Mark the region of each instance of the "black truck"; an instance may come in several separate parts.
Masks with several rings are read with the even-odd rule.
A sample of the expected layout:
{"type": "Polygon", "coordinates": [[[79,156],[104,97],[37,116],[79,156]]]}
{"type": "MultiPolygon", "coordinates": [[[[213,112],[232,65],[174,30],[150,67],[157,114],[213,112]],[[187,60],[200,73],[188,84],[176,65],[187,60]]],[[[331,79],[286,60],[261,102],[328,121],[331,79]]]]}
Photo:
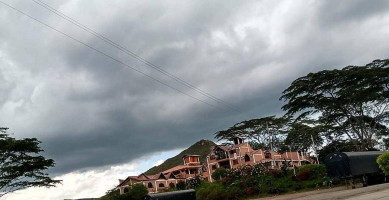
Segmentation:
{"type": "Polygon", "coordinates": [[[188,189],[190,190],[185,190],[169,192],[161,193],[149,194],[143,197],[142,196],[142,200],[196,200],[196,194],[194,189],[188,189]]]}
{"type": "MultiPolygon", "coordinates": [[[[333,178],[338,178],[346,180],[351,180],[355,178],[360,178],[364,186],[385,182],[386,182],[386,176],[379,167],[376,161],[378,156],[384,153],[383,151],[366,151],[362,152],[344,152],[332,153],[326,156],[325,161],[326,166],[328,175],[333,178]]],[[[352,186],[354,189],[354,183],[351,181],[352,186]]]]}

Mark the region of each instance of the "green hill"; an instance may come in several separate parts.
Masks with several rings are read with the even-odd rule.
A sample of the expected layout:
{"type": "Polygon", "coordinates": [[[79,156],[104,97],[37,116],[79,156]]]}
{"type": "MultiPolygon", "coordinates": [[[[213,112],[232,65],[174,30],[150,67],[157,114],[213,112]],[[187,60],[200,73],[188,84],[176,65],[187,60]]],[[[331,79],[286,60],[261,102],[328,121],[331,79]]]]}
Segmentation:
{"type": "Polygon", "coordinates": [[[187,149],[183,151],[179,154],[173,157],[168,159],[160,165],[159,166],[155,166],[151,168],[144,173],[147,175],[153,175],[179,165],[183,164],[182,156],[186,154],[199,155],[200,155],[200,160],[201,164],[206,162],[206,156],[211,152],[211,148],[217,145],[213,142],[208,140],[200,140],[191,146],[187,149]]]}

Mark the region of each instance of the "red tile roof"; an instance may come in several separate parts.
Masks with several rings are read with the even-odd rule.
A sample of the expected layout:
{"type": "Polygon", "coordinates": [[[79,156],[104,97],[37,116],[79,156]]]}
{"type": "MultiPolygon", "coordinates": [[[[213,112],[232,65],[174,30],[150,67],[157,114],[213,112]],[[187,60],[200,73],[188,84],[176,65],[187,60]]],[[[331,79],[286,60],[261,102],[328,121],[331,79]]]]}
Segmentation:
{"type": "Polygon", "coordinates": [[[222,145],[218,145],[217,147],[225,151],[227,151],[231,150],[231,147],[222,145]]]}
{"type": "Polygon", "coordinates": [[[161,173],[165,174],[171,172],[177,171],[185,169],[196,169],[201,168],[201,165],[180,165],[176,166],[167,170],[166,170],[161,173]]]}

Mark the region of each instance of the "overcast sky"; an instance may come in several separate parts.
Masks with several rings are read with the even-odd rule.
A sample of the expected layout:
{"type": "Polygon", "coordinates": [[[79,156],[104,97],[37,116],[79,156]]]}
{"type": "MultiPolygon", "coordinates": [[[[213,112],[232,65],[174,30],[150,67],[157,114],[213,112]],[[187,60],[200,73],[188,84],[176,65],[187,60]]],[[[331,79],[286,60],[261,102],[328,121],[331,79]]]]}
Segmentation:
{"type": "MultiPolygon", "coordinates": [[[[50,173],[56,176],[78,175],[96,170],[110,170],[114,166],[127,166],[142,158],[152,157],[166,151],[177,152],[201,139],[213,139],[213,134],[243,120],[273,115],[282,115],[280,97],[282,92],[293,80],[308,73],[326,69],[342,68],[348,65],[364,65],[375,59],[389,58],[389,1],[367,1],[363,0],[343,1],[170,1],[88,1],[74,0],[42,1],[163,70],[175,76],[176,80],[163,74],[49,11],[33,1],[11,0],[0,0],[31,16],[34,20],[0,3],[0,126],[9,127],[14,137],[37,137],[42,143],[46,156],[55,160],[57,165],[50,173]],[[180,83],[177,78],[186,82],[180,83]]],[[[151,167],[146,165],[132,172],[142,172],[151,167]]],[[[90,192],[92,198],[97,193],[90,192]]]]}

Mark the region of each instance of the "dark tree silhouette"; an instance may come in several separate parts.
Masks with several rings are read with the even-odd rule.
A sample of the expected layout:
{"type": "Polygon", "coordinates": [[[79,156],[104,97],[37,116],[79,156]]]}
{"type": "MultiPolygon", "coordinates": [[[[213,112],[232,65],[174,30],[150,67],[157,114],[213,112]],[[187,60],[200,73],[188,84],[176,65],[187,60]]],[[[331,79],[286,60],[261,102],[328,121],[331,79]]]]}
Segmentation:
{"type": "Polygon", "coordinates": [[[0,127],[0,197],[6,194],[14,191],[31,187],[52,187],[61,182],[60,180],[52,180],[44,171],[51,167],[54,167],[55,163],[52,159],[47,159],[38,154],[43,151],[39,146],[40,142],[35,138],[16,139],[9,136],[7,133],[8,128],[0,127]]]}
{"type": "Polygon", "coordinates": [[[264,148],[278,150],[281,148],[284,139],[288,131],[289,127],[290,118],[282,117],[269,116],[257,119],[253,119],[240,122],[231,127],[226,130],[218,131],[220,132],[215,133],[215,138],[219,140],[229,140],[232,138],[237,136],[246,138],[248,139],[259,148],[264,148]]]}
{"type": "Polygon", "coordinates": [[[389,117],[389,59],[384,60],[376,60],[364,66],[349,66],[339,70],[326,70],[315,73],[311,73],[297,79],[284,91],[280,99],[285,100],[286,104],[281,108],[287,112],[287,115],[297,115],[297,119],[316,118],[324,125],[331,128],[333,135],[330,137],[347,137],[351,140],[358,140],[361,144],[363,150],[374,147],[377,142],[380,142],[389,135],[389,131],[388,127],[389,117]]]}

